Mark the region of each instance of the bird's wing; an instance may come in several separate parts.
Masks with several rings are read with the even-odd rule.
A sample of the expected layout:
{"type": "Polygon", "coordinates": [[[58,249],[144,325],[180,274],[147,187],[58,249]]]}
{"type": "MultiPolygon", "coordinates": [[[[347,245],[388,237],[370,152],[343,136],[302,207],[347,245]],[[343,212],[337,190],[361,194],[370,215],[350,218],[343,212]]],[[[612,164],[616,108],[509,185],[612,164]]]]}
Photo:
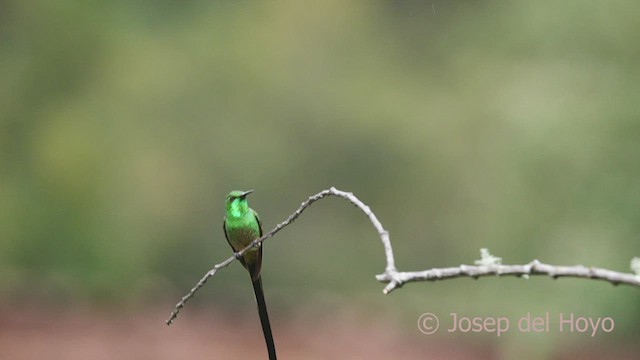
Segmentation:
{"type": "Polygon", "coordinates": [[[232,245],[230,241],[229,242],[229,238],[226,227],[226,215],[223,220],[223,231],[228,244],[229,244],[234,252],[235,252],[235,250],[232,245]]]}
{"type": "Polygon", "coordinates": [[[259,229],[259,236],[262,237],[263,235],[263,229],[261,221],[256,211],[252,209],[252,211],[258,223],[259,229]]]}
{"type": "MultiPolygon", "coordinates": [[[[263,251],[263,247],[259,244],[258,251],[258,255],[256,258],[256,260],[248,269],[251,275],[252,281],[259,281],[260,277],[262,258],[263,251]]],[[[252,209],[251,210],[258,224],[259,232],[259,237],[263,237],[263,230],[261,221],[256,211],[252,209]]]]}

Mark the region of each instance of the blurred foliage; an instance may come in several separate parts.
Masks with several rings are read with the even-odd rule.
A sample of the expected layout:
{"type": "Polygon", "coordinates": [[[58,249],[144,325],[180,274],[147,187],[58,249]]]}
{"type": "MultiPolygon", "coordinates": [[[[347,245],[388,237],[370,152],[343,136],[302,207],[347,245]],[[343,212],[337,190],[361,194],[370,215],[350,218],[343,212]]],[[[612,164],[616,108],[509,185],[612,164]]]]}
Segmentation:
{"type": "MultiPolygon", "coordinates": [[[[431,2],[333,1],[314,4],[292,1],[258,2],[98,1],[0,1],[0,282],[3,300],[33,297],[52,302],[135,303],[179,296],[215,263],[231,255],[222,235],[223,198],[229,190],[256,188],[249,202],[260,214],[267,229],[281,221],[309,195],[331,186],[354,192],[373,209],[392,234],[398,265],[403,271],[473,262],[483,246],[509,263],[522,263],[537,258],[551,263],[596,265],[626,272],[632,255],[639,255],[640,166],[640,81],[639,4],[631,1],[598,2],[573,0],[560,2],[438,1],[431,2]]],[[[493,279],[412,285],[384,298],[372,276],[384,269],[383,251],[373,230],[362,215],[339,200],[328,199],[317,204],[265,246],[265,285],[276,313],[304,303],[336,298],[392,313],[400,303],[410,324],[424,311],[521,314],[530,311],[570,311],[615,317],[617,338],[640,330],[640,295],[636,289],[614,288],[594,281],[493,279]]],[[[252,302],[242,269],[234,265],[203,290],[197,301],[215,301],[232,307],[252,302]]]]}

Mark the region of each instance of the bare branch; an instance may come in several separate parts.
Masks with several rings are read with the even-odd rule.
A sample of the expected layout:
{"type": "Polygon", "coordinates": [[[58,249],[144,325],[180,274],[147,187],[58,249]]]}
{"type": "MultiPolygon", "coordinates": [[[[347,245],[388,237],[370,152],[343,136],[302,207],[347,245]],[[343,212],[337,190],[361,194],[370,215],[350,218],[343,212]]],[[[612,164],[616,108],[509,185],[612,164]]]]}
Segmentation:
{"type": "Polygon", "coordinates": [[[561,277],[568,277],[605,280],[615,285],[622,284],[640,287],[640,276],[630,273],[623,273],[595,267],[586,267],[581,265],[571,266],[558,266],[542,263],[536,259],[525,265],[482,265],[478,266],[460,265],[459,267],[435,268],[423,271],[407,272],[384,273],[376,276],[377,281],[390,284],[382,291],[386,294],[408,282],[425,281],[434,281],[465,277],[477,278],[485,276],[504,276],[508,275],[512,276],[527,277],[531,275],[546,275],[555,279],[561,277]]]}
{"type": "Polygon", "coordinates": [[[476,262],[476,266],[462,265],[458,267],[444,268],[436,268],[423,271],[409,272],[401,272],[397,271],[389,235],[370,208],[351,193],[342,191],[332,187],[312,196],[302,203],[299,208],[284,221],[242,250],[218,264],[208,271],[192,289],[178,303],[166,323],[171,326],[180,311],[185,305],[205,283],[221,269],[226,267],[252,248],[259,246],[262,242],[271,237],[297,219],[306,208],[316,201],[328,196],[338,196],[350,202],[365,213],[378,233],[382,242],[386,258],[385,272],[376,276],[377,280],[387,284],[383,291],[384,295],[409,282],[442,280],[463,277],[477,278],[483,276],[496,275],[500,276],[507,275],[526,277],[533,275],[547,275],[553,278],[564,277],[572,277],[605,280],[615,285],[623,284],[640,287],[640,258],[632,266],[636,274],[615,272],[610,270],[592,267],[576,266],[556,266],[542,263],[536,260],[524,265],[501,265],[501,259],[492,255],[485,249],[481,250],[482,259],[476,262]]]}
{"type": "Polygon", "coordinates": [[[187,295],[183,296],[179,303],[175,305],[175,310],[171,313],[170,318],[166,321],[167,325],[171,325],[178,315],[180,311],[185,305],[206,282],[211,277],[215,275],[217,271],[227,266],[240,257],[252,248],[259,246],[262,242],[271,237],[297,219],[304,210],[316,201],[331,195],[341,197],[349,201],[358,207],[367,215],[379,234],[383,243],[387,260],[386,272],[395,272],[394,259],[388,233],[370,209],[356,197],[352,193],[340,191],[333,187],[322,191],[310,197],[301,204],[299,208],[284,221],[260,238],[253,241],[250,245],[218,264],[204,275],[200,281],[191,289],[187,295]]]}

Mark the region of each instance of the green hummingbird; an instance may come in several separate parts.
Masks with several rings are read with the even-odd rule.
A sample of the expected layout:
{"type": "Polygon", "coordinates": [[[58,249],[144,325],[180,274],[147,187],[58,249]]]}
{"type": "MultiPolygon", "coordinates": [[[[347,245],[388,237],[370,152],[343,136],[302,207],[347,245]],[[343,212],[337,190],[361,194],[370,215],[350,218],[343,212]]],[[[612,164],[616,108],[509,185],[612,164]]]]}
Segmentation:
{"type": "MultiPolygon", "coordinates": [[[[262,224],[258,215],[253,209],[249,208],[246,196],[255,190],[241,191],[230,191],[226,198],[226,215],[223,222],[223,227],[226,239],[233,250],[236,253],[248,246],[256,239],[260,238],[263,234],[262,224]]],[[[244,268],[248,270],[252,282],[262,327],[269,356],[269,360],[276,360],[276,351],[271,331],[261,279],[262,249],[261,245],[248,251],[239,259],[244,268]]]]}

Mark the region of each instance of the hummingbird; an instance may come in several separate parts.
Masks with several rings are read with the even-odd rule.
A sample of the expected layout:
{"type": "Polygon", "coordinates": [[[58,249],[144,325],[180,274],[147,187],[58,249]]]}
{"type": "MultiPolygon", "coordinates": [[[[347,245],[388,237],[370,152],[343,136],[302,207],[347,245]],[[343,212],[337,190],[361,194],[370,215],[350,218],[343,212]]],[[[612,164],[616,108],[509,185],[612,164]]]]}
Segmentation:
{"type": "MultiPolygon", "coordinates": [[[[255,190],[242,191],[234,190],[229,193],[226,198],[226,213],[223,223],[223,229],[227,241],[235,253],[236,253],[248,246],[255,240],[263,236],[263,232],[262,225],[257,212],[248,207],[247,195],[255,190]]],[[[276,360],[276,352],[267,311],[262,284],[261,276],[262,254],[262,247],[261,244],[256,247],[249,250],[240,257],[239,261],[249,273],[253,287],[262,328],[268,352],[269,360],[276,360]]]]}

